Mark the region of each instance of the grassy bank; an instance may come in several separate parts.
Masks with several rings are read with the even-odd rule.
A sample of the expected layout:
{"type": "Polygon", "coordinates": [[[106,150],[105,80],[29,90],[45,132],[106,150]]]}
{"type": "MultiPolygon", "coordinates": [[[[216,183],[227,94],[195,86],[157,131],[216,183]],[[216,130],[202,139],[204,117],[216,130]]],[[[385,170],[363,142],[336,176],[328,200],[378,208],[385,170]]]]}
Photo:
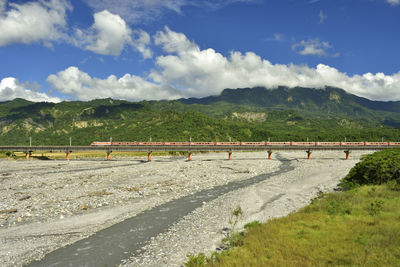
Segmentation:
{"type": "Polygon", "coordinates": [[[215,252],[209,258],[202,254],[191,256],[185,266],[332,266],[400,266],[400,185],[397,174],[400,167],[400,152],[392,150],[375,153],[366,157],[352,169],[348,176],[343,180],[347,190],[323,195],[316,199],[308,206],[284,218],[270,220],[264,224],[253,223],[250,227],[246,227],[245,235],[237,234],[233,235],[234,246],[220,253],[215,252]]]}

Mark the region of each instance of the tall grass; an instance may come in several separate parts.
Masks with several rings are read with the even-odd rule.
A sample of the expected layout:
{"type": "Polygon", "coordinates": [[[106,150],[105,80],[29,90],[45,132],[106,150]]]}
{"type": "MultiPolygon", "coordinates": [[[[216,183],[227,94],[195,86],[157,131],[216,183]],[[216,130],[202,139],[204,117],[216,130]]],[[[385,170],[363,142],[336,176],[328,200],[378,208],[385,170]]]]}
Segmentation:
{"type": "Polygon", "coordinates": [[[295,213],[283,218],[271,220],[265,224],[256,224],[248,230],[243,239],[242,246],[235,247],[221,253],[215,253],[209,258],[198,264],[193,264],[189,261],[186,266],[329,266],[400,266],[400,192],[393,189],[387,185],[359,187],[348,191],[323,195],[308,206],[295,213]]]}

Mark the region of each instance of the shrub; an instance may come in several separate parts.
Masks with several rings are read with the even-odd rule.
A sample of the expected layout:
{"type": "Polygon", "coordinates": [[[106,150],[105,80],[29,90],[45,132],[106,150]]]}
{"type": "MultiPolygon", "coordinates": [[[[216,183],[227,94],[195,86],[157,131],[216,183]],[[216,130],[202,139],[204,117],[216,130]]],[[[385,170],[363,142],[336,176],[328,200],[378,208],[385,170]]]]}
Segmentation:
{"type": "Polygon", "coordinates": [[[187,255],[188,259],[189,258],[188,262],[184,263],[184,266],[187,267],[197,267],[204,266],[207,262],[207,258],[204,253],[200,253],[197,255],[187,255]]]}
{"type": "Polygon", "coordinates": [[[377,185],[386,183],[392,180],[396,181],[396,183],[400,183],[400,150],[396,149],[389,149],[378,152],[366,156],[350,170],[349,174],[343,179],[340,185],[343,189],[349,189],[354,187],[358,185],[371,184],[377,185]]]}
{"type": "Polygon", "coordinates": [[[400,182],[397,182],[396,180],[392,180],[387,183],[387,187],[391,190],[396,191],[400,191],[400,182]]]}

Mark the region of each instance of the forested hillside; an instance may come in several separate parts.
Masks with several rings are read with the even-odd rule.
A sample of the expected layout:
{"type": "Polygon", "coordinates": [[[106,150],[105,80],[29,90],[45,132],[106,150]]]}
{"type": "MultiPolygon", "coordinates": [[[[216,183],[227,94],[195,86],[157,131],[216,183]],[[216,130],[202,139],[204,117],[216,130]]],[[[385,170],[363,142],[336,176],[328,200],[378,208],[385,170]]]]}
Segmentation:
{"type": "Polygon", "coordinates": [[[312,141],[359,140],[399,140],[400,136],[400,109],[400,102],[385,102],[373,101],[348,94],[341,89],[329,88],[322,90],[307,88],[290,88],[281,87],[274,90],[268,90],[264,88],[225,90],[218,96],[212,96],[200,99],[182,99],[171,101],[150,101],[132,102],[109,99],[102,99],[85,102],[77,101],[66,101],[59,103],[35,103],[21,99],[0,103],[0,145],[23,145],[29,143],[29,136],[32,136],[33,145],[55,144],[67,146],[71,135],[74,145],[89,145],[93,140],[106,141],[112,136],[113,140],[135,141],[144,140],[162,141],[167,140],[185,141],[191,137],[193,141],[233,140],[262,141],[266,140],[277,141],[289,140],[296,141],[308,139],[312,141]]]}

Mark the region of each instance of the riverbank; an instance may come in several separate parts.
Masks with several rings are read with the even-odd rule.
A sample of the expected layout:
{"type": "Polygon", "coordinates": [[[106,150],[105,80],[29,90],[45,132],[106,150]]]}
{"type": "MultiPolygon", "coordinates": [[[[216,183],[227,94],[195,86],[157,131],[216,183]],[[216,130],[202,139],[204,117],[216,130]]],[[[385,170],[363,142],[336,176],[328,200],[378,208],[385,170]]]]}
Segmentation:
{"type": "MultiPolygon", "coordinates": [[[[281,163],[277,160],[267,161],[264,153],[234,153],[234,161],[227,161],[224,153],[214,154],[195,154],[192,162],[185,161],[185,157],[159,157],[149,163],[137,158],[115,160],[108,162],[98,160],[60,161],[0,161],[1,203],[0,241],[1,245],[0,260],[7,266],[20,266],[34,259],[38,259],[54,249],[73,243],[98,231],[155,206],[206,189],[233,181],[247,179],[263,173],[269,173],[277,170],[281,163]]],[[[180,266],[186,259],[186,254],[214,250],[225,233],[228,215],[236,204],[240,203],[245,213],[244,222],[256,220],[265,220],[271,217],[283,216],[303,206],[320,191],[328,191],[335,187],[338,181],[358,160],[360,153],[354,152],[350,161],[343,161],[343,152],[314,153],[311,161],[304,160],[304,152],[280,153],[282,157],[288,158],[295,168],[290,175],[272,178],[256,186],[252,186],[229,193],[202,206],[171,227],[169,231],[154,238],[138,255],[125,262],[125,265],[145,265],[164,264],[180,266]],[[210,236],[200,243],[196,235],[210,236]]]]}
{"type": "MultiPolygon", "coordinates": [[[[228,240],[228,249],[220,252],[215,252],[208,257],[203,253],[191,256],[189,261],[184,264],[189,267],[206,266],[400,266],[400,210],[398,204],[400,200],[400,178],[399,174],[400,158],[400,150],[393,149],[374,153],[362,158],[341,181],[339,186],[342,190],[320,195],[314,199],[311,204],[287,216],[270,220],[265,223],[252,223],[245,225],[245,231],[241,233],[235,232],[228,240]]],[[[239,217],[241,209],[236,209],[234,214],[239,217]]]]}
{"type": "Polygon", "coordinates": [[[282,160],[289,160],[293,170],[273,177],[260,183],[244,188],[233,191],[203,205],[171,227],[169,231],[153,239],[147,246],[143,248],[139,256],[133,256],[121,266],[181,266],[188,260],[187,255],[202,253],[210,254],[218,250],[221,245],[221,241],[227,234],[231,226],[228,222],[233,210],[239,205],[243,211],[243,216],[236,228],[241,229],[245,224],[255,221],[263,222],[270,219],[285,216],[309,204],[311,200],[322,193],[334,191],[340,179],[344,177],[355,164],[363,153],[355,152],[349,161],[338,158],[339,152],[314,153],[311,161],[304,159],[304,153],[294,152],[279,153],[282,160]]]}

